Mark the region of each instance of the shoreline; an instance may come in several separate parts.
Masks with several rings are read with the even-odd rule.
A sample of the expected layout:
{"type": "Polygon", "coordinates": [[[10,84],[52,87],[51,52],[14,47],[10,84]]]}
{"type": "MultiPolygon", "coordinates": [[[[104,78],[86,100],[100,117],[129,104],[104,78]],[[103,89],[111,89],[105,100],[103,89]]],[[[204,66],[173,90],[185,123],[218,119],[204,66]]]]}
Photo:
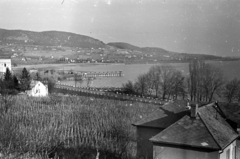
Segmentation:
{"type": "MultiPolygon", "coordinates": [[[[87,67],[100,66],[109,65],[113,66],[117,65],[121,66],[126,65],[150,65],[167,64],[181,64],[190,63],[187,61],[181,61],[183,62],[178,61],[172,62],[174,61],[169,62],[165,61],[164,62],[152,63],[56,63],[42,64],[32,65],[34,64],[24,65],[19,65],[15,67],[12,67],[13,70],[17,70],[25,68],[24,67],[28,69],[47,69],[45,68],[54,69],[60,69],[64,67],[71,67],[76,66],[87,67]]],[[[218,60],[204,60],[207,62],[235,62],[240,60],[222,60],[224,61],[218,60]]]]}

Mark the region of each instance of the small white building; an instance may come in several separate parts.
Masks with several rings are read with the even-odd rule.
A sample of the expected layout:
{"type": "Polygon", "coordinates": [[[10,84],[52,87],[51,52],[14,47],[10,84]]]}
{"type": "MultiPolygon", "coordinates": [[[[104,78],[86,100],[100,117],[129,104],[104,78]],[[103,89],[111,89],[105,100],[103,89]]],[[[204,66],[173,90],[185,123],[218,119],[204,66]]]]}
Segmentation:
{"type": "Polygon", "coordinates": [[[26,91],[26,92],[29,96],[38,97],[44,97],[48,96],[48,86],[43,84],[43,83],[39,81],[33,81],[35,80],[31,81],[30,88],[31,86],[31,90],[26,91]]]}
{"type": "Polygon", "coordinates": [[[11,70],[11,57],[7,56],[0,56],[0,73],[5,73],[7,68],[9,68],[10,72],[11,70]]]}

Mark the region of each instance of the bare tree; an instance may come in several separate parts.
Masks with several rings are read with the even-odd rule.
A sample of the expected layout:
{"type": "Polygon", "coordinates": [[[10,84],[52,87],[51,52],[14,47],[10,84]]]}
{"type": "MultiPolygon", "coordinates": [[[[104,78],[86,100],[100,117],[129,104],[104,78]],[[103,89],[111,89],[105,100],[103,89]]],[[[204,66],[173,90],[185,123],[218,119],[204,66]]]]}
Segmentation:
{"type": "Polygon", "coordinates": [[[135,94],[135,90],[134,85],[132,81],[128,81],[125,85],[124,83],[122,87],[124,91],[124,92],[128,94],[135,94]]]}
{"type": "Polygon", "coordinates": [[[173,99],[177,99],[179,95],[180,96],[181,95],[184,100],[185,94],[185,78],[181,72],[177,70],[173,72],[172,81],[172,85],[171,94],[173,98],[173,99]]]}
{"type": "Polygon", "coordinates": [[[190,98],[191,100],[200,101],[203,99],[203,83],[202,76],[205,65],[206,64],[202,61],[194,60],[189,63],[189,74],[188,83],[188,87],[190,98]]]}
{"type": "Polygon", "coordinates": [[[203,73],[203,78],[204,80],[203,85],[205,89],[206,92],[205,93],[206,98],[209,102],[212,101],[214,93],[215,94],[217,90],[217,89],[221,88],[225,82],[224,81],[223,74],[222,70],[207,63],[203,73]]]}
{"type": "Polygon", "coordinates": [[[149,92],[149,90],[153,90],[154,93],[157,98],[159,94],[161,91],[161,97],[164,101],[164,99],[168,99],[171,97],[177,98],[180,94],[185,97],[185,90],[184,79],[185,79],[180,71],[176,70],[173,66],[166,65],[160,66],[161,65],[157,66],[152,66],[148,72],[148,73],[140,75],[134,85],[134,88],[142,95],[151,94],[152,96],[152,92],[149,92]]]}
{"type": "Polygon", "coordinates": [[[139,92],[143,97],[146,93],[148,88],[148,75],[147,74],[143,74],[139,76],[138,76],[137,80],[135,84],[135,85],[137,92],[139,92]]]}
{"type": "Polygon", "coordinates": [[[217,90],[223,86],[224,82],[222,70],[212,65],[206,63],[202,61],[193,60],[195,61],[191,61],[189,65],[189,71],[190,73],[188,81],[188,87],[190,98],[191,100],[200,101],[204,100],[206,101],[210,101],[214,98],[213,97],[217,90]]]}
{"type": "Polygon", "coordinates": [[[162,98],[163,100],[166,99],[167,94],[169,99],[169,96],[170,98],[172,87],[173,89],[173,72],[176,70],[172,67],[174,66],[163,65],[162,67],[161,65],[161,76],[160,83],[162,91],[162,98]]]}
{"type": "Polygon", "coordinates": [[[236,79],[233,79],[227,82],[225,86],[224,93],[223,93],[229,103],[230,103],[235,99],[237,99],[239,90],[240,88],[240,80],[239,80],[235,78],[236,79]]]}
{"type": "Polygon", "coordinates": [[[156,98],[157,96],[158,98],[158,94],[161,86],[161,71],[162,73],[161,68],[162,70],[161,66],[152,66],[149,71],[148,73],[148,77],[149,81],[148,80],[149,86],[150,88],[154,90],[156,98]]]}

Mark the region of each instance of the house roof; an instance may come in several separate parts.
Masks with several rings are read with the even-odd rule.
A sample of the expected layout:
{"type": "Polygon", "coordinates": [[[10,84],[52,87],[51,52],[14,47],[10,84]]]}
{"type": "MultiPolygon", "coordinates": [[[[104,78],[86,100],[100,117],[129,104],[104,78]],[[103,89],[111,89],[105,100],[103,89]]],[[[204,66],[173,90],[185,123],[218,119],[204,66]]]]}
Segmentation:
{"type": "Polygon", "coordinates": [[[162,106],[157,109],[146,117],[139,121],[133,124],[135,126],[149,127],[160,128],[166,128],[184,116],[189,113],[189,110],[186,109],[187,103],[187,101],[181,100],[177,100],[175,101],[170,101],[166,103],[162,106]]]}
{"type": "Polygon", "coordinates": [[[218,105],[219,107],[226,116],[229,119],[237,124],[237,128],[240,128],[240,105],[237,103],[227,103],[221,102],[223,103],[218,103],[218,105]]]}
{"type": "Polygon", "coordinates": [[[187,102],[185,101],[170,101],[157,109],[146,117],[139,121],[133,124],[135,126],[143,126],[150,127],[165,128],[172,124],[173,123],[177,120],[178,120],[182,117],[187,114],[188,111],[186,109],[187,102]]]}
{"type": "Polygon", "coordinates": [[[41,83],[45,86],[47,85],[45,85],[41,82],[40,81],[32,80],[30,84],[30,87],[31,89],[36,86],[36,84],[40,82],[41,83]]]}
{"type": "Polygon", "coordinates": [[[209,104],[204,106],[203,106],[198,109],[198,113],[196,118],[192,118],[188,115],[186,115],[158,134],[149,140],[155,143],[163,143],[173,145],[182,145],[201,148],[208,149],[222,150],[232,142],[239,136],[233,129],[225,120],[222,116],[215,104],[209,104]]]}
{"type": "Polygon", "coordinates": [[[171,143],[171,144],[180,145],[189,145],[193,147],[202,147],[203,145],[206,147],[214,149],[218,149],[219,147],[215,141],[212,137],[208,130],[205,126],[203,122],[198,115],[195,120],[191,119],[188,115],[185,115],[185,116],[163,131],[152,138],[150,140],[154,142],[171,143]]]}
{"type": "Polygon", "coordinates": [[[32,80],[30,84],[30,85],[31,90],[39,81],[32,80]]]}

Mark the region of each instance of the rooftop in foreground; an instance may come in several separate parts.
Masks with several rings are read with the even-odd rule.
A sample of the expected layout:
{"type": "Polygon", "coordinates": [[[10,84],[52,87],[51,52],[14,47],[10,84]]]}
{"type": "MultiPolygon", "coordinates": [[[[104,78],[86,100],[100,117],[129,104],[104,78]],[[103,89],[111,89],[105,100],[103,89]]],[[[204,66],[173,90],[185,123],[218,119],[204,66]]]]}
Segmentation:
{"type": "Polygon", "coordinates": [[[198,108],[198,114],[194,118],[187,114],[183,117],[161,132],[155,136],[150,139],[153,143],[159,143],[172,145],[176,145],[192,147],[199,148],[217,150],[222,150],[234,141],[238,136],[238,135],[222,116],[218,106],[214,103],[206,105],[198,108]]]}

